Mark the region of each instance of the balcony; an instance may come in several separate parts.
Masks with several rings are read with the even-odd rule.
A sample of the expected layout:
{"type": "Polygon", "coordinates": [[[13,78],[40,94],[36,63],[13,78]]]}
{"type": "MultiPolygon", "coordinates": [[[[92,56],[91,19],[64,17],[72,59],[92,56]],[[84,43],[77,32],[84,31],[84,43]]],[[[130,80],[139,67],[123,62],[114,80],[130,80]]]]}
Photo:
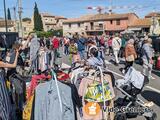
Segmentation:
{"type": "Polygon", "coordinates": [[[86,26],[85,30],[88,31],[103,31],[104,29],[103,25],[95,25],[93,26],[86,26]]]}

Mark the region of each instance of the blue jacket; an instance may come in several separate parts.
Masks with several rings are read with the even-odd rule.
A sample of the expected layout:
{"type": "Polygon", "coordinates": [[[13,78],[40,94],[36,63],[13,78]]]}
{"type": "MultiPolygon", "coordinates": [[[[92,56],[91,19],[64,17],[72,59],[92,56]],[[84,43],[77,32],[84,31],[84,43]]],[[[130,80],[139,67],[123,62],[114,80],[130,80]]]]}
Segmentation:
{"type": "Polygon", "coordinates": [[[58,81],[59,90],[62,104],[62,112],[61,110],[59,98],[57,89],[56,88],[55,80],[51,80],[51,81],[41,84],[38,85],[35,92],[35,103],[34,116],[34,120],[75,120],[74,114],[73,103],[71,93],[71,88],[68,86],[58,81]]]}
{"type": "Polygon", "coordinates": [[[78,47],[78,51],[82,51],[85,50],[85,44],[86,40],[84,38],[80,38],[77,42],[78,47]]]}

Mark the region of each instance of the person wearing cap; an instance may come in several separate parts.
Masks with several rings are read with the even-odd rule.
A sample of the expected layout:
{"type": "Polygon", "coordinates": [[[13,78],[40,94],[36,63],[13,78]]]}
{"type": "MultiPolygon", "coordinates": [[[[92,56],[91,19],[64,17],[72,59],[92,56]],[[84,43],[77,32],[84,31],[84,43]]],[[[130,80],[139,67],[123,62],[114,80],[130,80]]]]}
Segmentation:
{"type": "Polygon", "coordinates": [[[112,41],[112,45],[113,51],[115,58],[115,62],[116,64],[114,65],[118,65],[119,63],[118,54],[120,50],[122,44],[121,39],[119,36],[118,32],[113,39],[112,41]]]}
{"type": "Polygon", "coordinates": [[[147,37],[146,36],[143,47],[142,48],[142,53],[143,67],[143,74],[149,78],[150,79],[154,78],[151,76],[151,75],[153,63],[153,60],[152,59],[154,55],[154,51],[152,47],[152,39],[147,37]]]}

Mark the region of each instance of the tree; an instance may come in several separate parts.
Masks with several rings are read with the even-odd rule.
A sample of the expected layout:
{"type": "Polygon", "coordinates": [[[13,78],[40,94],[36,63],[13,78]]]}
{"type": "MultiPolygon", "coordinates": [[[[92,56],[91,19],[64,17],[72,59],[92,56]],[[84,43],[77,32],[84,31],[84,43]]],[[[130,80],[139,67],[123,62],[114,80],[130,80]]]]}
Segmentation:
{"type": "Polygon", "coordinates": [[[30,21],[31,21],[31,18],[26,17],[22,19],[23,22],[30,21]]]}
{"type": "Polygon", "coordinates": [[[9,7],[7,11],[8,12],[7,15],[7,19],[10,20],[11,20],[11,15],[9,7]]]}
{"type": "Polygon", "coordinates": [[[35,3],[34,12],[34,30],[37,31],[43,31],[43,25],[42,21],[41,16],[39,13],[38,6],[37,8],[37,3],[35,3]]]}

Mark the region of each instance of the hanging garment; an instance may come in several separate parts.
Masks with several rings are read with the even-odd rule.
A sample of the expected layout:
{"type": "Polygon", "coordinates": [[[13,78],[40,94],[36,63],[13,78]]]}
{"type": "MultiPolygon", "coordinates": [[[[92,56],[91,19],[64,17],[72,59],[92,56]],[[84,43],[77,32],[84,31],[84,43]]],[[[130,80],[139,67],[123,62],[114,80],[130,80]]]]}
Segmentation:
{"type": "Polygon", "coordinates": [[[0,120],[10,120],[11,108],[11,104],[8,93],[4,78],[4,72],[1,68],[0,71],[0,120]]]}
{"type": "Polygon", "coordinates": [[[31,81],[30,85],[27,91],[28,95],[27,94],[27,98],[30,98],[32,95],[34,91],[37,86],[39,81],[41,80],[45,81],[43,80],[49,79],[52,77],[49,75],[42,74],[40,75],[33,75],[31,81]]]}
{"type": "Polygon", "coordinates": [[[64,71],[59,71],[57,74],[57,79],[60,81],[65,81],[70,78],[69,75],[69,74],[62,72],[64,71]]]}
{"type": "Polygon", "coordinates": [[[38,51],[40,47],[40,42],[39,44],[38,38],[33,38],[30,43],[30,55],[31,67],[33,68],[35,73],[37,73],[38,69],[38,51]]]}
{"type": "Polygon", "coordinates": [[[49,57],[47,52],[42,49],[39,51],[39,70],[43,71],[42,72],[48,69],[49,63],[49,57]]]}
{"type": "Polygon", "coordinates": [[[9,78],[11,85],[11,92],[13,101],[16,106],[16,110],[17,109],[20,111],[24,110],[23,109],[23,105],[26,101],[26,84],[25,79],[20,77],[19,75],[15,74],[14,74],[9,77],[9,78]]]}
{"type": "Polygon", "coordinates": [[[35,58],[36,59],[38,51],[40,47],[40,42],[39,44],[38,38],[34,38],[31,40],[30,47],[30,59],[32,62],[35,58]]]}
{"type": "MultiPolygon", "coordinates": [[[[80,109],[79,110],[79,112],[82,112],[80,110],[82,107],[82,102],[78,94],[78,93],[77,89],[75,85],[70,83],[66,83],[62,82],[67,85],[71,88],[71,90],[72,98],[74,110],[75,120],[78,120],[77,115],[77,109],[76,108],[80,109]]],[[[82,113],[80,113],[80,114],[81,114],[82,113]]]]}
{"type": "Polygon", "coordinates": [[[51,80],[51,81],[44,83],[38,85],[35,92],[35,103],[34,120],[73,120],[75,119],[74,114],[73,104],[72,99],[71,92],[71,88],[59,82],[58,83],[59,90],[60,96],[58,94],[58,90],[55,88],[57,88],[56,83],[54,80],[51,80]],[[61,97],[61,102],[60,101],[59,97],[61,97]],[[59,103],[63,103],[61,104],[59,103]]]}
{"type": "Polygon", "coordinates": [[[23,120],[31,120],[32,107],[34,98],[34,93],[30,98],[30,100],[29,98],[24,108],[23,113],[23,120]]]}
{"type": "MultiPolygon", "coordinates": [[[[89,77],[82,79],[82,80],[80,84],[78,92],[80,96],[85,99],[85,96],[87,92],[87,87],[91,85],[93,85],[94,81],[94,77],[89,77]]],[[[96,116],[91,116],[86,114],[84,110],[83,111],[83,120],[89,120],[87,119],[97,120],[101,120],[102,118],[102,110],[100,110],[99,114],[98,112],[96,116]]],[[[115,96],[114,91],[112,85],[112,76],[108,75],[105,75],[104,78],[105,79],[104,82],[104,87],[105,85],[106,80],[109,84],[107,86],[109,85],[110,91],[111,95],[112,93],[112,98],[116,97],[115,96]]],[[[101,97],[102,91],[102,87],[100,88],[101,90],[98,90],[96,87],[96,91],[95,89],[90,90],[93,91],[91,90],[95,91],[95,94],[96,94],[97,91],[100,91],[101,94],[100,95],[101,97]]],[[[94,97],[97,98],[95,97],[99,98],[98,94],[94,96],[93,94],[91,94],[93,95],[88,98],[94,97]]],[[[100,101],[98,100],[92,101],[94,102],[98,101],[99,102],[101,102],[101,98],[100,101]]],[[[85,102],[82,98],[83,104],[84,105],[85,105],[84,101],[85,102]]],[[[108,90],[105,90],[106,93],[108,90]]],[[[104,95],[106,95],[105,92],[104,95]]],[[[106,99],[106,96],[105,97],[106,99]]]]}
{"type": "MultiPolygon", "coordinates": [[[[101,102],[103,100],[100,100],[98,101],[98,97],[100,99],[100,97],[102,93],[102,87],[100,87],[100,84],[96,84],[99,82],[96,83],[95,81],[95,84],[93,79],[84,78],[84,80],[83,78],[80,84],[78,92],[80,96],[82,96],[86,95],[85,98],[91,101],[95,101],[101,102]],[[87,88],[89,85],[90,87],[87,89],[87,88]],[[93,100],[90,99],[93,97],[93,100]],[[96,99],[97,97],[97,101],[96,99]],[[93,95],[94,94],[96,95],[93,95]]],[[[109,101],[112,97],[112,93],[114,92],[110,91],[110,86],[107,82],[106,84],[103,85],[105,85],[106,97],[108,96],[109,101]]]]}
{"type": "Polygon", "coordinates": [[[87,87],[86,93],[84,97],[86,101],[91,102],[96,102],[94,101],[99,102],[103,102],[105,98],[106,101],[108,101],[112,99],[112,94],[108,83],[104,83],[104,84],[103,88],[104,86],[105,96],[103,96],[102,91],[103,87],[102,89],[102,84],[98,82],[95,82],[91,84],[87,87]]]}

